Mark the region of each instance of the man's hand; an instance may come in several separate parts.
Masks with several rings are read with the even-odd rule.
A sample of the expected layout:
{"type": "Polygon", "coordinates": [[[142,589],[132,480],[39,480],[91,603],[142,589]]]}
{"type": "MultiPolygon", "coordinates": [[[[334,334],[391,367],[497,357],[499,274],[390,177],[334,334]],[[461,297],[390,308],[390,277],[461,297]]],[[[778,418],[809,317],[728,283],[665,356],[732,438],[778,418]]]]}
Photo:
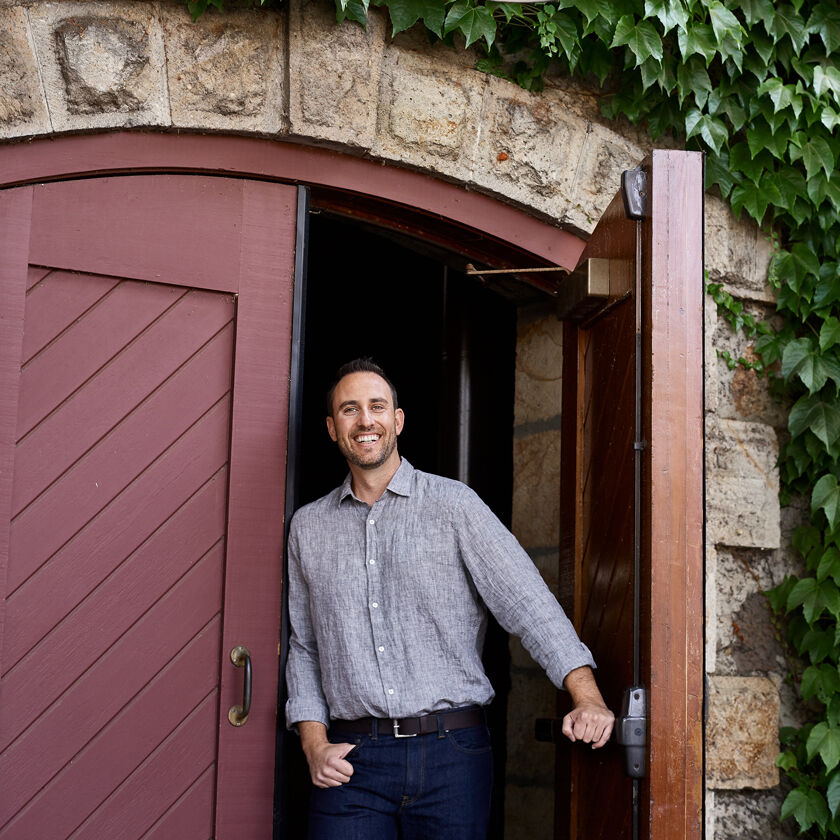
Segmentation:
{"type": "Polygon", "coordinates": [[[605,704],[596,683],[591,669],[585,666],[571,671],[566,677],[564,683],[572,698],[575,708],[563,718],[562,732],[573,742],[578,740],[592,744],[592,748],[600,748],[609,740],[614,724],[614,714],[605,704]]]}
{"type": "Polygon", "coordinates": [[[563,718],[562,732],[573,742],[579,740],[587,743],[591,743],[593,748],[599,748],[606,744],[611,734],[614,722],[614,715],[606,706],[589,704],[587,703],[576,707],[563,718]]]}
{"type": "Polygon", "coordinates": [[[326,728],[323,724],[312,721],[301,721],[298,725],[302,745],[309,766],[311,778],[314,785],[323,788],[336,787],[349,781],[354,771],[352,765],[343,758],[353,749],[354,745],[349,743],[332,744],[327,739],[326,728]]]}

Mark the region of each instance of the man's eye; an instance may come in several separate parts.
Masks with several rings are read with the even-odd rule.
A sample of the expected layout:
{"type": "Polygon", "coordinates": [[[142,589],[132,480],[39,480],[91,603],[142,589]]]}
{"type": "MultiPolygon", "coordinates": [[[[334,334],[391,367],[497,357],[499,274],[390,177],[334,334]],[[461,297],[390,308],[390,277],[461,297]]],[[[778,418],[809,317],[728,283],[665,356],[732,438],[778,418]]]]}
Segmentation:
{"type": "Polygon", "coordinates": [[[346,407],[343,413],[346,415],[352,414],[356,413],[358,409],[355,407],[346,407]]]}
{"type": "Polygon", "coordinates": [[[380,404],[376,404],[371,407],[372,412],[373,411],[380,412],[385,410],[385,406],[380,404]]]}

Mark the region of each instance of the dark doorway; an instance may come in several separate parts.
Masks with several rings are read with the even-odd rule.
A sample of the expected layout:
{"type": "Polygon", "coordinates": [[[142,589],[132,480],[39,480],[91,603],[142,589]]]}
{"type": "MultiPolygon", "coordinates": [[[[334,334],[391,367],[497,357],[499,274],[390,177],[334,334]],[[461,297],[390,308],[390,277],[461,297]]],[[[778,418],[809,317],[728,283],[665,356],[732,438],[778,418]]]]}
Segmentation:
{"type": "MultiPolygon", "coordinates": [[[[335,371],[344,362],[360,356],[370,356],[387,371],[397,387],[406,422],[400,441],[400,453],[419,469],[463,480],[476,490],[506,525],[510,526],[513,472],[512,449],[516,323],[516,305],[457,269],[463,265],[445,252],[413,239],[316,211],[310,216],[299,469],[298,497],[300,506],[328,492],[343,481],[347,468],[326,433],[324,396],[335,371]]],[[[510,664],[507,634],[492,620],[485,646],[485,667],[497,693],[490,713],[497,774],[491,837],[502,838],[505,773],[506,714],[510,664]]],[[[286,739],[284,768],[286,804],[280,819],[287,837],[304,837],[305,804],[308,794],[308,773],[295,736],[286,739]]]]}

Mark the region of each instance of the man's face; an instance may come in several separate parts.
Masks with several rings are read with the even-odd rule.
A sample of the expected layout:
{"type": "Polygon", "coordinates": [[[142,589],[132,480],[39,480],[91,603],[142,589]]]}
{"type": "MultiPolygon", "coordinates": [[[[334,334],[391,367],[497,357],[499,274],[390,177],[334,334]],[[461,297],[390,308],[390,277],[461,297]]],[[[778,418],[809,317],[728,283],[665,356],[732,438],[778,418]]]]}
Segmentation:
{"type": "Polygon", "coordinates": [[[347,375],[339,382],[333,397],[333,417],[327,417],[327,426],[331,439],[337,443],[341,452],[350,464],[366,469],[374,469],[384,464],[396,451],[397,437],[402,431],[404,420],[402,409],[394,409],[390,387],[377,373],[361,372],[347,375]]]}

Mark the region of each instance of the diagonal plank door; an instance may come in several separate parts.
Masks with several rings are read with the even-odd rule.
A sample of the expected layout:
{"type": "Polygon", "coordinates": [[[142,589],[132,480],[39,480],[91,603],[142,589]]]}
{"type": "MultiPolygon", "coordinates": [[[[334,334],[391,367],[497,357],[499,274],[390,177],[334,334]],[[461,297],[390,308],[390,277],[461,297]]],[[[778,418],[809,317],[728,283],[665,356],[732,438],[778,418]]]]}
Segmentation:
{"type": "Polygon", "coordinates": [[[0,575],[4,594],[0,694],[0,836],[4,838],[261,838],[271,836],[283,501],[296,188],[225,179],[178,176],[142,176],[69,182],[16,189],[0,194],[0,262],[4,328],[0,356],[0,575]],[[251,650],[254,674],[252,712],[243,727],[232,727],[226,712],[243,697],[242,674],[228,658],[236,644],[251,650]]]}
{"type": "Polygon", "coordinates": [[[564,325],[563,464],[561,571],[575,578],[575,622],[599,665],[598,680],[608,704],[618,715],[624,690],[639,680],[647,691],[647,774],[638,783],[638,810],[633,814],[633,783],[623,772],[621,749],[614,742],[601,751],[559,748],[557,837],[579,840],[621,840],[635,836],[663,840],[701,837],[702,777],[702,639],[703,635],[702,536],[702,160],[698,153],[655,152],[643,167],[647,174],[647,205],[643,221],[628,220],[620,195],[608,206],[581,258],[610,259],[610,297],[601,310],[581,323],[564,325]],[[640,529],[634,527],[637,267],[639,272],[642,430],[641,437],[640,529]],[[639,537],[639,622],[634,630],[634,543],[639,537]],[[634,673],[634,635],[638,646],[638,678],[634,673]]]}

